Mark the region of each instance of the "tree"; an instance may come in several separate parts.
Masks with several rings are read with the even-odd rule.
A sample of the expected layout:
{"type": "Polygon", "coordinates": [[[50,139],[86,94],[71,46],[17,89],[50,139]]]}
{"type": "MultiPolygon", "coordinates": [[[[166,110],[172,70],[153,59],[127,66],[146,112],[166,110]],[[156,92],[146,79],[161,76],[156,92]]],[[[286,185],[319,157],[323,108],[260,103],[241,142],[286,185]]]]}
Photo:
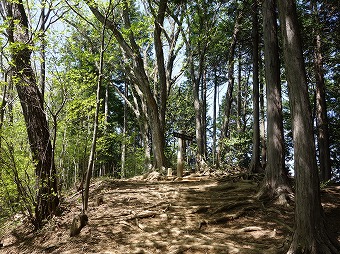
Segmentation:
{"type": "Polygon", "coordinates": [[[226,97],[226,106],[224,112],[224,118],[221,133],[221,139],[229,137],[229,129],[228,127],[230,119],[231,107],[233,99],[234,81],[235,80],[234,75],[235,50],[237,41],[237,37],[240,29],[240,23],[242,15],[242,10],[237,9],[237,13],[232,37],[231,42],[229,47],[228,60],[228,87],[226,97]]]}
{"type": "Polygon", "coordinates": [[[10,44],[14,71],[13,78],[21,104],[26,124],[27,131],[33,159],[35,163],[35,173],[37,178],[38,188],[35,204],[35,219],[34,224],[36,228],[40,228],[44,219],[55,213],[59,203],[57,188],[57,177],[55,165],[53,159],[53,154],[48,125],[45,112],[42,107],[42,96],[38,88],[34,73],[31,64],[32,43],[30,34],[28,28],[28,20],[22,0],[14,3],[8,2],[3,3],[7,12],[7,19],[9,23],[8,32],[8,37],[10,44]]]}
{"type": "MultiPolygon", "coordinates": [[[[161,35],[164,30],[162,28],[165,16],[167,5],[167,0],[161,0],[158,6],[158,10],[155,15],[154,36],[154,46],[155,46],[158,76],[159,77],[155,92],[159,92],[159,96],[155,97],[152,90],[151,83],[144,66],[144,60],[141,54],[141,49],[136,40],[129,15],[130,7],[129,1],[123,1],[123,17],[125,29],[129,33],[125,37],[115,20],[107,19],[107,26],[112,32],[118,43],[121,47],[125,56],[131,63],[128,74],[133,82],[143,94],[143,98],[148,106],[147,111],[148,109],[149,124],[151,129],[152,141],[152,149],[154,156],[154,168],[160,168],[165,166],[165,156],[164,152],[165,144],[165,115],[167,92],[170,84],[171,74],[165,71],[164,54],[161,41],[161,35]]],[[[104,15],[100,12],[97,4],[91,2],[87,2],[88,6],[97,19],[103,23],[105,19],[104,15]]],[[[173,60],[172,62],[167,62],[172,66],[173,64],[173,60]]]]}
{"type": "Polygon", "coordinates": [[[253,45],[253,53],[252,57],[253,65],[253,142],[252,157],[249,168],[250,172],[259,172],[261,166],[260,163],[260,121],[259,98],[259,33],[258,10],[258,1],[254,0],[253,3],[253,29],[252,33],[253,45]]]}
{"type": "Polygon", "coordinates": [[[234,73],[235,51],[237,40],[238,35],[240,28],[240,23],[243,13],[238,7],[237,13],[233,31],[232,37],[229,48],[228,59],[228,86],[226,96],[226,103],[223,113],[224,114],[220,140],[220,147],[218,148],[217,161],[218,165],[220,164],[221,156],[223,149],[223,138],[229,138],[230,136],[229,124],[230,120],[231,108],[233,100],[234,80],[234,73]]]}
{"type": "Polygon", "coordinates": [[[285,169],[285,154],[284,147],[283,124],[282,107],[281,90],[280,71],[279,50],[277,32],[277,28],[276,5],[274,0],[265,0],[263,3],[263,19],[264,41],[265,78],[266,83],[267,103],[267,162],[263,187],[260,192],[260,196],[275,199],[277,198],[279,203],[283,204],[287,204],[288,199],[288,195],[291,191],[290,187],[288,183],[287,172],[285,169]]]}
{"type": "MultiPolygon", "coordinates": [[[[94,168],[94,162],[95,158],[96,148],[98,133],[99,118],[100,108],[101,103],[100,102],[100,96],[101,88],[103,81],[104,54],[105,50],[105,36],[106,22],[109,10],[105,16],[105,19],[102,25],[101,35],[100,42],[101,40],[100,48],[100,52],[98,68],[98,72],[96,98],[95,117],[93,127],[92,141],[86,176],[84,192],[84,196],[83,213],[87,212],[88,207],[89,191],[90,181],[92,177],[92,173],[94,168]]],[[[109,8],[111,4],[111,0],[109,6],[109,8]]]]}
{"type": "Polygon", "coordinates": [[[289,249],[288,253],[339,253],[340,249],[340,245],[337,240],[328,233],[326,224],[321,204],[319,188],[319,181],[315,149],[311,108],[309,102],[307,82],[299,31],[299,26],[296,9],[295,0],[278,0],[279,19],[282,29],[285,67],[289,89],[289,99],[291,111],[294,146],[294,167],[296,183],[295,186],[296,191],[295,206],[295,229],[293,239],[289,249]]]}
{"type": "Polygon", "coordinates": [[[314,68],[316,87],[316,116],[318,144],[319,155],[320,175],[322,181],[327,181],[331,179],[331,168],[330,151],[330,147],[328,125],[327,109],[326,102],[326,89],[324,77],[323,62],[321,39],[320,26],[319,15],[318,8],[316,0],[311,0],[311,6],[312,12],[315,22],[313,22],[315,28],[314,31],[314,68]]]}

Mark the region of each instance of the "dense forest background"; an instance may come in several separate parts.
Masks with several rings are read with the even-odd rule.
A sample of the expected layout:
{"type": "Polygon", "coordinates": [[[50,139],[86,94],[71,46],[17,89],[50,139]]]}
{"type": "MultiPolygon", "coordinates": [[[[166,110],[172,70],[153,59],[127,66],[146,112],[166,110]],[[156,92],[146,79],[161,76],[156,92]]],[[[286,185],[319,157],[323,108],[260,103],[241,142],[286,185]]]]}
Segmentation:
{"type": "MultiPolygon", "coordinates": [[[[178,145],[176,133],[187,134],[184,170],[192,172],[220,171],[231,172],[244,169],[250,173],[264,173],[272,167],[273,150],[274,130],[282,129],[282,150],[284,155],[280,170],[290,177],[295,176],[294,165],[297,147],[293,147],[293,96],[299,94],[289,86],[289,65],[294,66],[294,59],[287,57],[284,29],[275,7],[270,7],[271,1],[215,1],[211,0],[185,1],[122,0],[116,1],[1,1],[0,72],[0,223],[19,211],[25,214],[38,229],[44,220],[57,210],[59,198],[66,189],[87,187],[91,177],[128,178],[155,170],[165,174],[168,168],[176,169],[178,145]],[[266,58],[266,47],[273,38],[268,35],[272,27],[277,28],[277,49],[266,58]],[[278,73],[277,101],[273,102],[270,91],[270,73],[278,73]],[[277,55],[277,69],[266,69],[273,65],[268,59],[277,55]],[[268,14],[269,9],[275,20],[268,29],[268,14]],[[277,105],[279,119],[272,116],[272,106],[277,105]],[[278,127],[274,128],[267,125],[275,121],[278,127]]],[[[324,0],[296,1],[296,10],[308,95],[308,100],[300,110],[300,116],[311,115],[313,138],[298,149],[316,145],[316,152],[308,155],[316,160],[319,174],[318,182],[323,185],[340,180],[340,64],[340,6],[338,1],[324,0]]],[[[279,5],[279,12],[285,7],[279,5]]]]}

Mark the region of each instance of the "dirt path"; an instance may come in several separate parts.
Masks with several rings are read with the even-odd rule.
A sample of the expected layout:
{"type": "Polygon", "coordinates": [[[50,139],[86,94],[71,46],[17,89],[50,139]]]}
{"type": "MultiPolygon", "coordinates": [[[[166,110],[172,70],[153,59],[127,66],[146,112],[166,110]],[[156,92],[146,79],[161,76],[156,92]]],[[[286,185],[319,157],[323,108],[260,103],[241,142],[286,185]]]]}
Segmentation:
{"type": "MultiPolygon", "coordinates": [[[[283,253],[287,250],[293,224],[293,208],[265,207],[254,196],[259,187],[251,181],[228,182],[202,178],[193,180],[152,182],[140,181],[121,181],[107,180],[96,182],[91,189],[91,199],[89,205],[89,223],[81,232],[79,236],[69,238],[69,226],[74,216],[81,211],[81,195],[74,195],[63,201],[63,216],[54,218],[42,231],[34,233],[28,233],[27,228],[19,227],[14,232],[3,239],[4,247],[0,249],[0,253],[138,253],[283,253]]],[[[333,215],[339,212],[339,208],[331,198],[326,205],[326,211],[333,215]]],[[[334,215],[334,223],[338,223],[334,231],[340,235],[340,224],[334,215]]],[[[331,197],[340,200],[338,188],[331,197]]],[[[330,198],[329,194],[324,196],[330,198]]]]}

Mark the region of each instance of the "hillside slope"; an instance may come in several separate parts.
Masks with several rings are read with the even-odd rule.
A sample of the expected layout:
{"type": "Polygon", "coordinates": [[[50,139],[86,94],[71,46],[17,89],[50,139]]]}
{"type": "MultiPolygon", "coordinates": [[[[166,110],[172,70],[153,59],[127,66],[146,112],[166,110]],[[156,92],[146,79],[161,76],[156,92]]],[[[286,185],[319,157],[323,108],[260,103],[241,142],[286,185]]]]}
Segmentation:
{"type": "MultiPolygon", "coordinates": [[[[80,213],[81,207],[81,193],[72,193],[62,201],[63,214],[59,217],[54,217],[40,232],[30,232],[30,227],[24,224],[16,228],[2,237],[1,241],[4,245],[0,250],[3,254],[18,253],[129,253],[278,253],[286,253],[292,232],[294,214],[293,207],[286,208],[266,205],[258,201],[254,196],[258,190],[258,184],[253,181],[238,179],[233,181],[228,178],[189,177],[180,181],[138,180],[132,180],[126,181],[109,179],[98,181],[92,184],[88,215],[89,222],[77,237],[70,237],[69,227],[74,216],[80,213]]],[[[326,215],[332,225],[331,230],[340,238],[340,221],[336,218],[340,212],[340,187],[331,187],[322,192],[326,215]]]]}

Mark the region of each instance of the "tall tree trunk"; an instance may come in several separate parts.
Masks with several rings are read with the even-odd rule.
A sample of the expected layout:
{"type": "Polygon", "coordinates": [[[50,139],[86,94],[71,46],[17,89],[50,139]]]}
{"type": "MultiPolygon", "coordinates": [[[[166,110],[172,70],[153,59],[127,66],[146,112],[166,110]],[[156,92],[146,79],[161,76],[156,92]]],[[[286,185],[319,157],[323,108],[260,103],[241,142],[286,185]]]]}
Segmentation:
{"type": "Polygon", "coordinates": [[[246,131],[247,123],[247,109],[248,102],[247,98],[250,92],[249,91],[249,84],[250,74],[250,70],[248,70],[248,73],[246,75],[246,79],[244,83],[243,93],[243,97],[242,110],[243,111],[242,116],[242,132],[244,132],[246,131]]]}
{"type": "Polygon", "coordinates": [[[95,116],[93,130],[92,141],[90,153],[87,170],[86,175],[84,191],[83,202],[83,213],[87,212],[88,207],[89,193],[90,180],[91,180],[94,168],[95,155],[96,151],[96,147],[98,131],[99,116],[100,110],[100,95],[103,78],[104,55],[105,51],[105,37],[106,23],[107,15],[102,25],[101,37],[100,54],[99,63],[98,76],[96,96],[96,103],[95,116]]]}
{"type": "Polygon", "coordinates": [[[41,24],[40,31],[40,44],[41,42],[40,49],[40,86],[42,98],[42,107],[44,107],[45,88],[46,84],[46,45],[45,22],[45,2],[40,3],[42,4],[40,20],[41,24]]]}
{"type": "MultiPolygon", "coordinates": [[[[162,38],[161,38],[166,9],[167,7],[167,0],[160,0],[157,15],[155,19],[154,26],[154,41],[156,56],[158,73],[159,79],[158,79],[160,86],[160,105],[159,112],[161,128],[164,130],[165,126],[165,116],[167,97],[167,78],[165,64],[162,38]]],[[[160,166],[165,166],[164,164],[160,166]]]]}
{"type": "MultiPolygon", "coordinates": [[[[127,134],[126,136],[127,128],[127,104],[125,100],[124,105],[124,110],[123,129],[123,136],[122,143],[121,162],[121,177],[123,180],[126,176],[126,166],[125,168],[126,162],[126,142],[127,134]]],[[[125,98],[128,98],[128,87],[126,82],[125,81],[124,94],[125,98]]]]}
{"type": "Polygon", "coordinates": [[[202,135],[203,141],[203,149],[204,153],[203,155],[206,160],[207,156],[207,82],[206,77],[207,73],[206,72],[206,68],[204,68],[202,75],[203,76],[201,93],[202,103],[202,123],[203,131],[202,135]]]}
{"type": "MultiPolygon", "coordinates": [[[[0,109],[0,151],[1,153],[2,135],[2,129],[4,121],[5,112],[5,108],[7,103],[7,87],[6,82],[7,84],[7,80],[6,78],[4,79],[5,85],[3,87],[3,95],[1,104],[0,109]]],[[[1,177],[1,173],[0,175],[1,177]]]]}
{"type": "Polygon", "coordinates": [[[19,96],[24,116],[31,150],[33,159],[36,164],[35,171],[37,178],[37,184],[38,188],[35,209],[35,227],[40,229],[43,220],[47,218],[55,212],[59,203],[57,184],[57,177],[55,165],[53,159],[53,154],[48,125],[45,112],[42,107],[42,96],[38,88],[34,73],[31,64],[31,50],[30,46],[31,42],[28,27],[28,19],[22,1],[14,3],[7,2],[7,18],[11,22],[8,31],[9,40],[12,45],[12,50],[11,52],[14,65],[14,78],[16,81],[15,85],[19,96]]]}
{"type": "Polygon", "coordinates": [[[293,132],[294,152],[295,187],[296,191],[295,198],[295,229],[292,242],[289,249],[288,253],[308,253],[312,254],[321,253],[340,253],[340,245],[335,237],[332,237],[327,230],[320,198],[319,181],[314,140],[312,116],[308,93],[308,88],[301,43],[299,31],[299,24],[294,0],[279,0],[278,4],[280,24],[282,25],[282,30],[285,66],[289,90],[289,99],[291,111],[293,132]]]}
{"type": "Polygon", "coordinates": [[[193,84],[193,96],[194,100],[195,120],[196,131],[197,151],[196,160],[199,168],[202,168],[201,167],[204,160],[203,154],[204,156],[203,134],[202,113],[202,103],[199,97],[199,81],[198,79],[194,79],[193,84]]]}
{"type": "Polygon", "coordinates": [[[218,81],[217,70],[217,66],[214,66],[214,87],[213,106],[213,135],[212,154],[212,160],[214,166],[215,164],[215,162],[217,167],[218,167],[218,162],[217,164],[216,161],[216,136],[217,130],[216,126],[217,112],[218,88],[218,81]]]}
{"type": "MultiPolygon", "coordinates": [[[[267,158],[267,149],[266,134],[265,119],[265,115],[264,86],[264,80],[263,75],[260,75],[260,83],[259,81],[260,88],[259,93],[260,113],[260,134],[261,154],[261,168],[264,170],[266,168],[267,158]]],[[[261,71],[263,68],[262,62],[260,57],[259,67],[261,71]]]]}
{"type": "Polygon", "coordinates": [[[238,77],[237,96],[237,120],[236,125],[237,123],[237,131],[240,133],[242,130],[241,126],[242,112],[242,67],[241,50],[239,46],[238,59],[238,77]]]}
{"type": "Polygon", "coordinates": [[[231,111],[231,107],[233,99],[233,95],[232,95],[234,88],[234,70],[235,54],[235,50],[237,41],[237,37],[240,29],[240,22],[242,15],[242,11],[238,10],[238,13],[236,17],[232,38],[229,49],[228,58],[228,86],[226,96],[226,104],[223,114],[224,112],[223,123],[221,133],[221,139],[229,137],[229,124],[231,111]]]}
{"type": "Polygon", "coordinates": [[[315,32],[314,59],[314,68],[316,84],[316,114],[318,137],[319,161],[320,166],[321,180],[323,181],[327,181],[331,179],[331,171],[330,148],[329,137],[327,112],[325,86],[323,68],[323,61],[321,45],[320,25],[318,9],[316,0],[311,1],[312,12],[314,16],[314,21],[315,27],[314,34],[315,32]]]}
{"type": "Polygon", "coordinates": [[[262,198],[269,197],[270,200],[276,199],[278,203],[286,205],[289,199],[288,195],[291,191],[288,181],[285,165],[284,139],[283,128],[282,103],[281,91],[280,72],[279,49],[278,45],[276,9],[275,0],[264,0],[263,5],[263,15],[265,70],[266,89],[267,99],[267,162],[264,181],[259,194],[262,198]]]}
{"type": "Polygon", "coordinates": [[[242,15],[242,11],[238,9],[233,31],[233,36],[232,34],[231,42],[229,47],[228,60],[228,75],[227,73],[228,79],[228,86],[226,94],[226,103],[223,113],[223,121],[221,130],[221,134],[218,148],[217,149],[217,154],[218,166],[220,165],[222,158],[224,150],[223,139],[229,137],[229,125],[233,95],[232,95],[234,88],[234,74],[235,50],[237,42],[237,39],[240,28],[240,23],[242,15]]]}
{"type": "Polygon", "coordinates": [[[249,168],[250,172],[259,172],[261,167],[260,162],[260,142],[259,109],[259,33],[258,28],[259,30],[258,13],[258,0],[253,0],[253,30],[252,34],[253,42],[253,83],[253,140],[252,157],[249,168]]]}

